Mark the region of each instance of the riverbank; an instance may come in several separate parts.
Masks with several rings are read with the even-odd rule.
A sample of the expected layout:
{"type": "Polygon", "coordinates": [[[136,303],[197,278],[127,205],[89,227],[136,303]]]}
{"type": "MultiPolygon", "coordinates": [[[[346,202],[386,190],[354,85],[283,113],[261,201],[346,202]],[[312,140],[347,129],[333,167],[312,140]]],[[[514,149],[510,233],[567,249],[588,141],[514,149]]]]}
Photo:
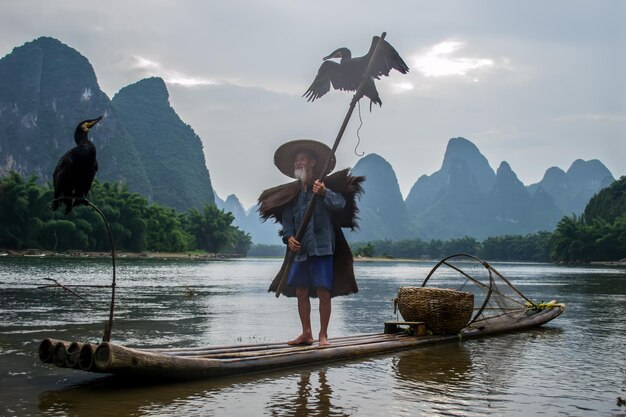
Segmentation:
{"type": "Polygon", "coordinates": [[[613,266],[626,267],[626,259],[623,259],[619,261],[594,261],[589,263],[590,265],[605,266],[613,266]]]}
{"type": "MultiPolygon", "coordinates": [[[[224,254],[196,251],[192,252],[116,252],[116,259],[178,259],[183,260],[232,259],[241,258],[245,255],[235,254],[224,254]]],[[[61,252],[33,249],[27,249],[25,250],[0,250],[0,256],[20,256],[36,258],[53,257],[92,258],[111,258],[111,252],[99,252],[73,251],[61,252]]]]}
{"type": "MultiPolygon", "coordinates": [[[[246,258],[247,256],[240,254],[229,254],[213,253],[198,251],[191,252],[116,252],[116,259],[161,259],[166,260],[170,259],[185,260],[222,260],[246,258]]],[[[20,256],[38,258],[50,257],[73,258],[111,258],[111,252],[97,252],[75,251],[59,252],[35,249],[17,250],[4,250],[0,249],[0,257],[5,256],[20,256]]],[[[362,257],[354,256],[354,263],[391,262],[397,262],[416,263],[438,261],[434,259],[388,258],[390,257],[362,257]]],[[[574,263],[574,265],[609,266],[626,268],[626,259],[622,259],[618,261],[594,261],[586,263],[574,263]]],[[[282,259],[282,257],[261,257],[253,256],[249,258],[268,259],[282,259]]],[[[515,261],[489,261],[491,262],[520,263],[515,261]]]]}
{"type": "MultiPolygon", "coordinates": [[[[213,253],[197,251],[191,252],[116,252],[116,259],[178,259],[183,260],[195,259],[199,260],[208,259],[234,259],[245,258],[245,255],[237,254],[229,254],[213,253]]],[[[91,258],[111,258],[111,252],[95,251],[74,251],[58,252],[46,250],[33,249],[17,250],[4,250],[0,249],[0,256],[20,256],[37,258],[52,257],[91,258]]],[[[415,263],[424,261],[425,260],[381,257],[362,257],[354,256],[354,262],[410,262],[415,263]]],[[[249,257],[258,259],[269,258],[282,259],[282,257],[249,257]]]]}

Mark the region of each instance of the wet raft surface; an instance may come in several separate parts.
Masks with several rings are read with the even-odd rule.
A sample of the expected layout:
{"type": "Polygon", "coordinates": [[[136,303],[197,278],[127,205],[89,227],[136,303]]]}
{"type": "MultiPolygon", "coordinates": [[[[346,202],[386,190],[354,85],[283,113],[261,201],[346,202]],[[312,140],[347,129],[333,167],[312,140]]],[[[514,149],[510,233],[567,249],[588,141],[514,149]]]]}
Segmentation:
{"type": "Polygon", "coordinates": [[[335,338],[330,340],[331,346],[320,347],[316,344],[308,346],[289,346],[285,343],[218,346],[166,349],[133,348],[105,342],[98,345],[47,339],[40,344],[39,355],[42,362],[93,372],[120,374],[130,376],[169,379],[195,379],[264,371],[330,361],[362,357],[440,343],[493,335],[500,333],[537,327],[555,318],[563,312],[562,306],[546,309],[529,309],[515,314],[475,322],[457,334],[415,336],[404,330],[394,334],[376,333],[335,338]]]}

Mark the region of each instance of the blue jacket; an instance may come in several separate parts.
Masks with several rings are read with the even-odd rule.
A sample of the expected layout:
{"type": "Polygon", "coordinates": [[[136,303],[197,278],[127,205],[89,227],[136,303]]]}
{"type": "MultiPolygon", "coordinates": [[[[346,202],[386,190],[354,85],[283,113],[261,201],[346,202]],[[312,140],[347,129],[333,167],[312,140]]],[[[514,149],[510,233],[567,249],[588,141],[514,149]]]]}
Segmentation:
{"type": "MultiPolygon", "coordinates": [[[[345,207],[346,201],[342,194],[330,190],[327,187],[324,198],[317,201],[314,212],[301,243],[301,249],[295,258],[294,262],[301,262],[305,260],[310,256],[319,256],[332,255],[335,250],[335,233],[331,211],[339,211],[345,207]]],[[[282,216],[284,236],[283,234],[283,242],[287,243],[289,237],[293,236],[295,237],[299,228],[303,217],[310,202],[314,195],[310,185],[305,191],[301,188],[296,198],[289,204],[284,206],[282,216]]]]}

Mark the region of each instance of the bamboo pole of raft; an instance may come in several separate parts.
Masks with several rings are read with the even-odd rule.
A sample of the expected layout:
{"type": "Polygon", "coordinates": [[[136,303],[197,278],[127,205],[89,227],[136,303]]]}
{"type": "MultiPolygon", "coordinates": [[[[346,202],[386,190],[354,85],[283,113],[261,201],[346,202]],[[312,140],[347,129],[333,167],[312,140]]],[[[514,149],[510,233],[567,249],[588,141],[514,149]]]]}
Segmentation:
{"type": "MultiPolygon", "coordinates": [[[[233,346],[232,348],[178,353],[164,353],[171,356],[186,357],[211,358],[221,358],[232,357],[240,355],[249,356],[270,355],[278,352],[297,351],[316,349],[320,348],[319,344],[305,345],[288,345],[284,343],[272,345],[258,345],[254,348],[241,348],[238,346],[233,346]]],[[[341,341],[333,340],[331,347],[365,344],[398,337],[403,335],[378,334],[368,338],[348,339],[341,341]]]]}
{"type": "Polygon", "coordinates": [[[213,353],[194,356],[198,358],[217,359],[251,358],[258,357],[268,357],[278,355],[293,353],[301,353],[306,351],[341,347],[360,346],[376,343],[386,342],[392,340],[398,340],[403,338],[410,337],[406,334],[402,335],[398,334],[399,335],[386,335],[376,338],[338,343],[328,346],[311,345],[297,346],[284,346],[283,348],[257,351],[251,352],[239,352],[213,353]]]}
{"type": "MultiPolygon", "coordinates": [[[[219,345],[203,347],[181,348],[152,348],[142,349],[142,350],[155,353],[175,355],[190,356],[208,353],[222,353],[232,351],[252,351],[265,349],[278,348],[288,346],[286,342],[271,342],[273,343],[261,344],[224,345],[219,345]]],[[[337,337],[329,339],[329,342],[334,343],[346,340],[358,340],[382,336],[386,333],[373,333],[371,334],[365,334],[349,336],[337,337]]]]}
{"type": "Polygon", "coordinates": [[[94,354],[96,349],[96,345],[89,343],[85,343],[81,348],[79,352],[78,366],[81,370],[88,371],[94,371],[94,354]]]}
{"type": "Polygon", "coordinates": [[[80,351],[85,344],[80,342],[74,341],[69,346],[67,349],[67,357],[66,361],[68,367],[73,368],[79,368],[80,351]]]}
{"type": "Polygon", "coordinates": [[[69,342],[58,341],[54,347],[53,352],[53,362],[56,366],[61,367],[67,367],[67,349],[69,346],[69,342]]]}
{"type": "MultiPolygon", "coordinates": [[[[349,108],[345,116],[332,148],[331,152],[322,169],[320,181],[323,181],[327,174],[331,163],[335,155],[336,151],[357,103],[363,95],[363,91],[365,88],[366,81],[370,78],[374,63],[387,32],[383,32],[380,37],[371,56],[366,69],[363,74],[357,89],[350,103],[349,108]]],[[[285,265],[282,276],[277,287],[275,295],[278,298],[282,292],[285,285],[296,254],[295,252],[288,250],[284,260],[285,265]]],[[[306,210],[295,238],[299,242],[301,242],[313,213],[318,197],[314,196],[311,200],[306,210]]]]}
{"type": "Polygon", "coordinates": [[[70,342],[56,339],[46,338],[40,344],[38,351],[38,355],[40,360],[44,363],[53,363],[53,351],[58,342],[70,344],[70,342]]]}

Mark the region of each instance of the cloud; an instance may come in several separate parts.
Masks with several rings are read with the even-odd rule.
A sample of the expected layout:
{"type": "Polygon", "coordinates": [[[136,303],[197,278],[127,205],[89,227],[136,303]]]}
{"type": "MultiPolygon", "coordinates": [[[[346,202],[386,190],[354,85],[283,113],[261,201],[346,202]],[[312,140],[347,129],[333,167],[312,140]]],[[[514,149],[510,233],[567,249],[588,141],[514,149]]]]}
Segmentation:
{"type": "Polygon", "coordinates": [[[156,62],[140,56],[135,56],[133,57],[135,61],[132,67],[140,69],[160,69],[162,65],[156,62]]]}
{"type": "Polygon", "coordinates": [[[626,115],[622,114],[599,114],[573,114],[560,117],[553,119],[557,122],[587,121],[596,122],[626,122],[626,115]]]}
{"type": "Polygon", "coordinates": [[[427,77],[464,76],[473,71],[493,67],[494,63],[493,59],[483,58],[459,57],[452,56],[457,52],[463,48],[465,44],[462,42],[449,40],[437,44],[428,49],[425,53],[411,57],[413,63],[413,67],[427,77]]]}
{"type": "Polygon", "coordinates": [[[395,83],[391,84],[391,88],[393,93],[402,93],[410,91],[414,89],[415,87],[414,83],[408,82],[403,82],[401,83],[395,83]]]}
{"type": "Polygon", "coordinates": [[[202,85],[219,85],[224,83],[213,79],[189,76],[189,75],[176,71],[165,68],[160,63],[141,56],[133,56],[134,61],[131,65],[131,67],[139,70],[146,76],[160,76],[167,84],[178,85],[185,87],[192,87],[202,85]]]}

